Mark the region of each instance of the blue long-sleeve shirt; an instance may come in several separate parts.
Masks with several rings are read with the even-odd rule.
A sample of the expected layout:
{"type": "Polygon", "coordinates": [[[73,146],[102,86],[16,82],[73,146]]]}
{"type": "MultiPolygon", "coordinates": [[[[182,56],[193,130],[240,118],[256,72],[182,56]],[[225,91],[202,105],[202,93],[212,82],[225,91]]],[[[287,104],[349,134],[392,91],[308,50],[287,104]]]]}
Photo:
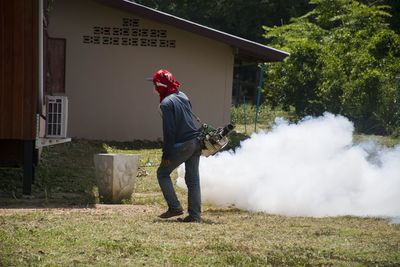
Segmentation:
{"type": "Polygon", "coordinates": [[[198,137],[199,133],[197,128],[194,123],[193,118],[191,111],[192,106],[189,99],[183,92],[179,91],[178,93],[174,93],[164,98],[160,104],[160,108],[162,113],[163,129],[163,159],[171,159],[173,153],[173,149],[174,145],[178,143],[182,143],[193,139],[198,137]]]}

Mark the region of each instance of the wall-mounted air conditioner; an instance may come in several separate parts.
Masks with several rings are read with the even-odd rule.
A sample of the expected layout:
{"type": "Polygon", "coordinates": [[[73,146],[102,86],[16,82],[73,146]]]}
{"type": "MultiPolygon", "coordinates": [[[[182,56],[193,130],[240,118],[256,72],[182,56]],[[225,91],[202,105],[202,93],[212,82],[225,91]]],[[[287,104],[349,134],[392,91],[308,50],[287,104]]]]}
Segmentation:
{"type": "Polygon", "coordinates": [[[45,136],[48,138],[67,138],[67,130],[68,108],[68,98],[65,96],[46,96],[46,132],[45,136]]]}

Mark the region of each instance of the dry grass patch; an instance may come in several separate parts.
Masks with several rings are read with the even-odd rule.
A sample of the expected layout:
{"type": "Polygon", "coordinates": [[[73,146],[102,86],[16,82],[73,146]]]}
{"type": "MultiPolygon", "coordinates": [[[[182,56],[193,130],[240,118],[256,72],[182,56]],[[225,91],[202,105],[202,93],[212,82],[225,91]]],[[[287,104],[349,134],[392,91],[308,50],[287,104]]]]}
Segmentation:
{"type": "Polygon", "coordinates": [[[233,209],[223,209],[209,208],[204,211],[204,222],[199,224],[190,224],[178,223],[175,219],[161,220],[156,217],[164,209],[157,205],[97,205],[92,208],[51,209],[31,210],[23,213],[13,210],[0,212],[0,265],[8,266],[39,265],[114,265],[121,266],[138,265],[215,266],[278,266],[313,266],[317,265],[354,266],[395,266],[400,264],[400,225],[389,225],[385,219],[346,217],[322,218],[287,217],[260,213],[245,212],[233,209]]]}

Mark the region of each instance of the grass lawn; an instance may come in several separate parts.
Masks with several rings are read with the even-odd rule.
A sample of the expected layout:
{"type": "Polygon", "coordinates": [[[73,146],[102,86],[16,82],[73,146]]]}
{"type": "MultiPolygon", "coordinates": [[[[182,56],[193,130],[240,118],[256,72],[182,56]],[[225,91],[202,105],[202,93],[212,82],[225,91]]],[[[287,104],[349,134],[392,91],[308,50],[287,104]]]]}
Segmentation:
{"type": "MultiPolygon", "coordinates": [[[[79,140],[73,142],[44,148],[41,165],[37,168],[32,200],[20,195],[22,174],[18,169],[0,169],[0,266],[84,266],[88,265],[113,266],[204,266],[400,266],[400,225],[392,224],[382,218],[334,217],[320,218],[288,217],[271,214],[241,211],[234,208],[222,209],[206,203],[202,206],[204,223],[196,224],[177,223],[174,219],[164,220],[156,218],[166,207],[155,177],[155,172],[161,156],[160,144],[147,142],[122,143],[79,140]],[[140,153],[140,168],[133,197],[122,205],[112,205],[100,204],[94,177],[93,154],[105,152],[130,153],[140,153]]],[[[387,145],[399,144],[399,139],[373,137],[387,145]]],[[[186,192],[178,188],[178,196],[186,208],[186,192]]],[[[357,140],[363,140],[366,136],[357,136],[357,140]]]]}

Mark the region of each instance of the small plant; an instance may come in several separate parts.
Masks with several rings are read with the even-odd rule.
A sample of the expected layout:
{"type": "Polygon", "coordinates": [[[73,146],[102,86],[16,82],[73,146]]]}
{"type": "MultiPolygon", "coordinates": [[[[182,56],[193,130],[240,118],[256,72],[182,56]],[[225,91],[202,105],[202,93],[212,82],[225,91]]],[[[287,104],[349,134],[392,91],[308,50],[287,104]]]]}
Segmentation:
{"type": "MultiPolygon", "coordinates": [[[[268,128],[275,120],[278,117],[284,118],[290,121],[293,121],[297,119],[295,114],[294,109],[290,109],[288,112],[278,108],[274,109],[268,105],[264,104],[259,107],[257,124],[262,125],[258,128],[268,128]]],[[[231,120],[233,124],[238,125],[242,125],[249,129],[253,129],[255,124],[256,112],[256,106],[251,104],[242,104],[237,106],[232,106],[231,111],[231,120]]]]}

